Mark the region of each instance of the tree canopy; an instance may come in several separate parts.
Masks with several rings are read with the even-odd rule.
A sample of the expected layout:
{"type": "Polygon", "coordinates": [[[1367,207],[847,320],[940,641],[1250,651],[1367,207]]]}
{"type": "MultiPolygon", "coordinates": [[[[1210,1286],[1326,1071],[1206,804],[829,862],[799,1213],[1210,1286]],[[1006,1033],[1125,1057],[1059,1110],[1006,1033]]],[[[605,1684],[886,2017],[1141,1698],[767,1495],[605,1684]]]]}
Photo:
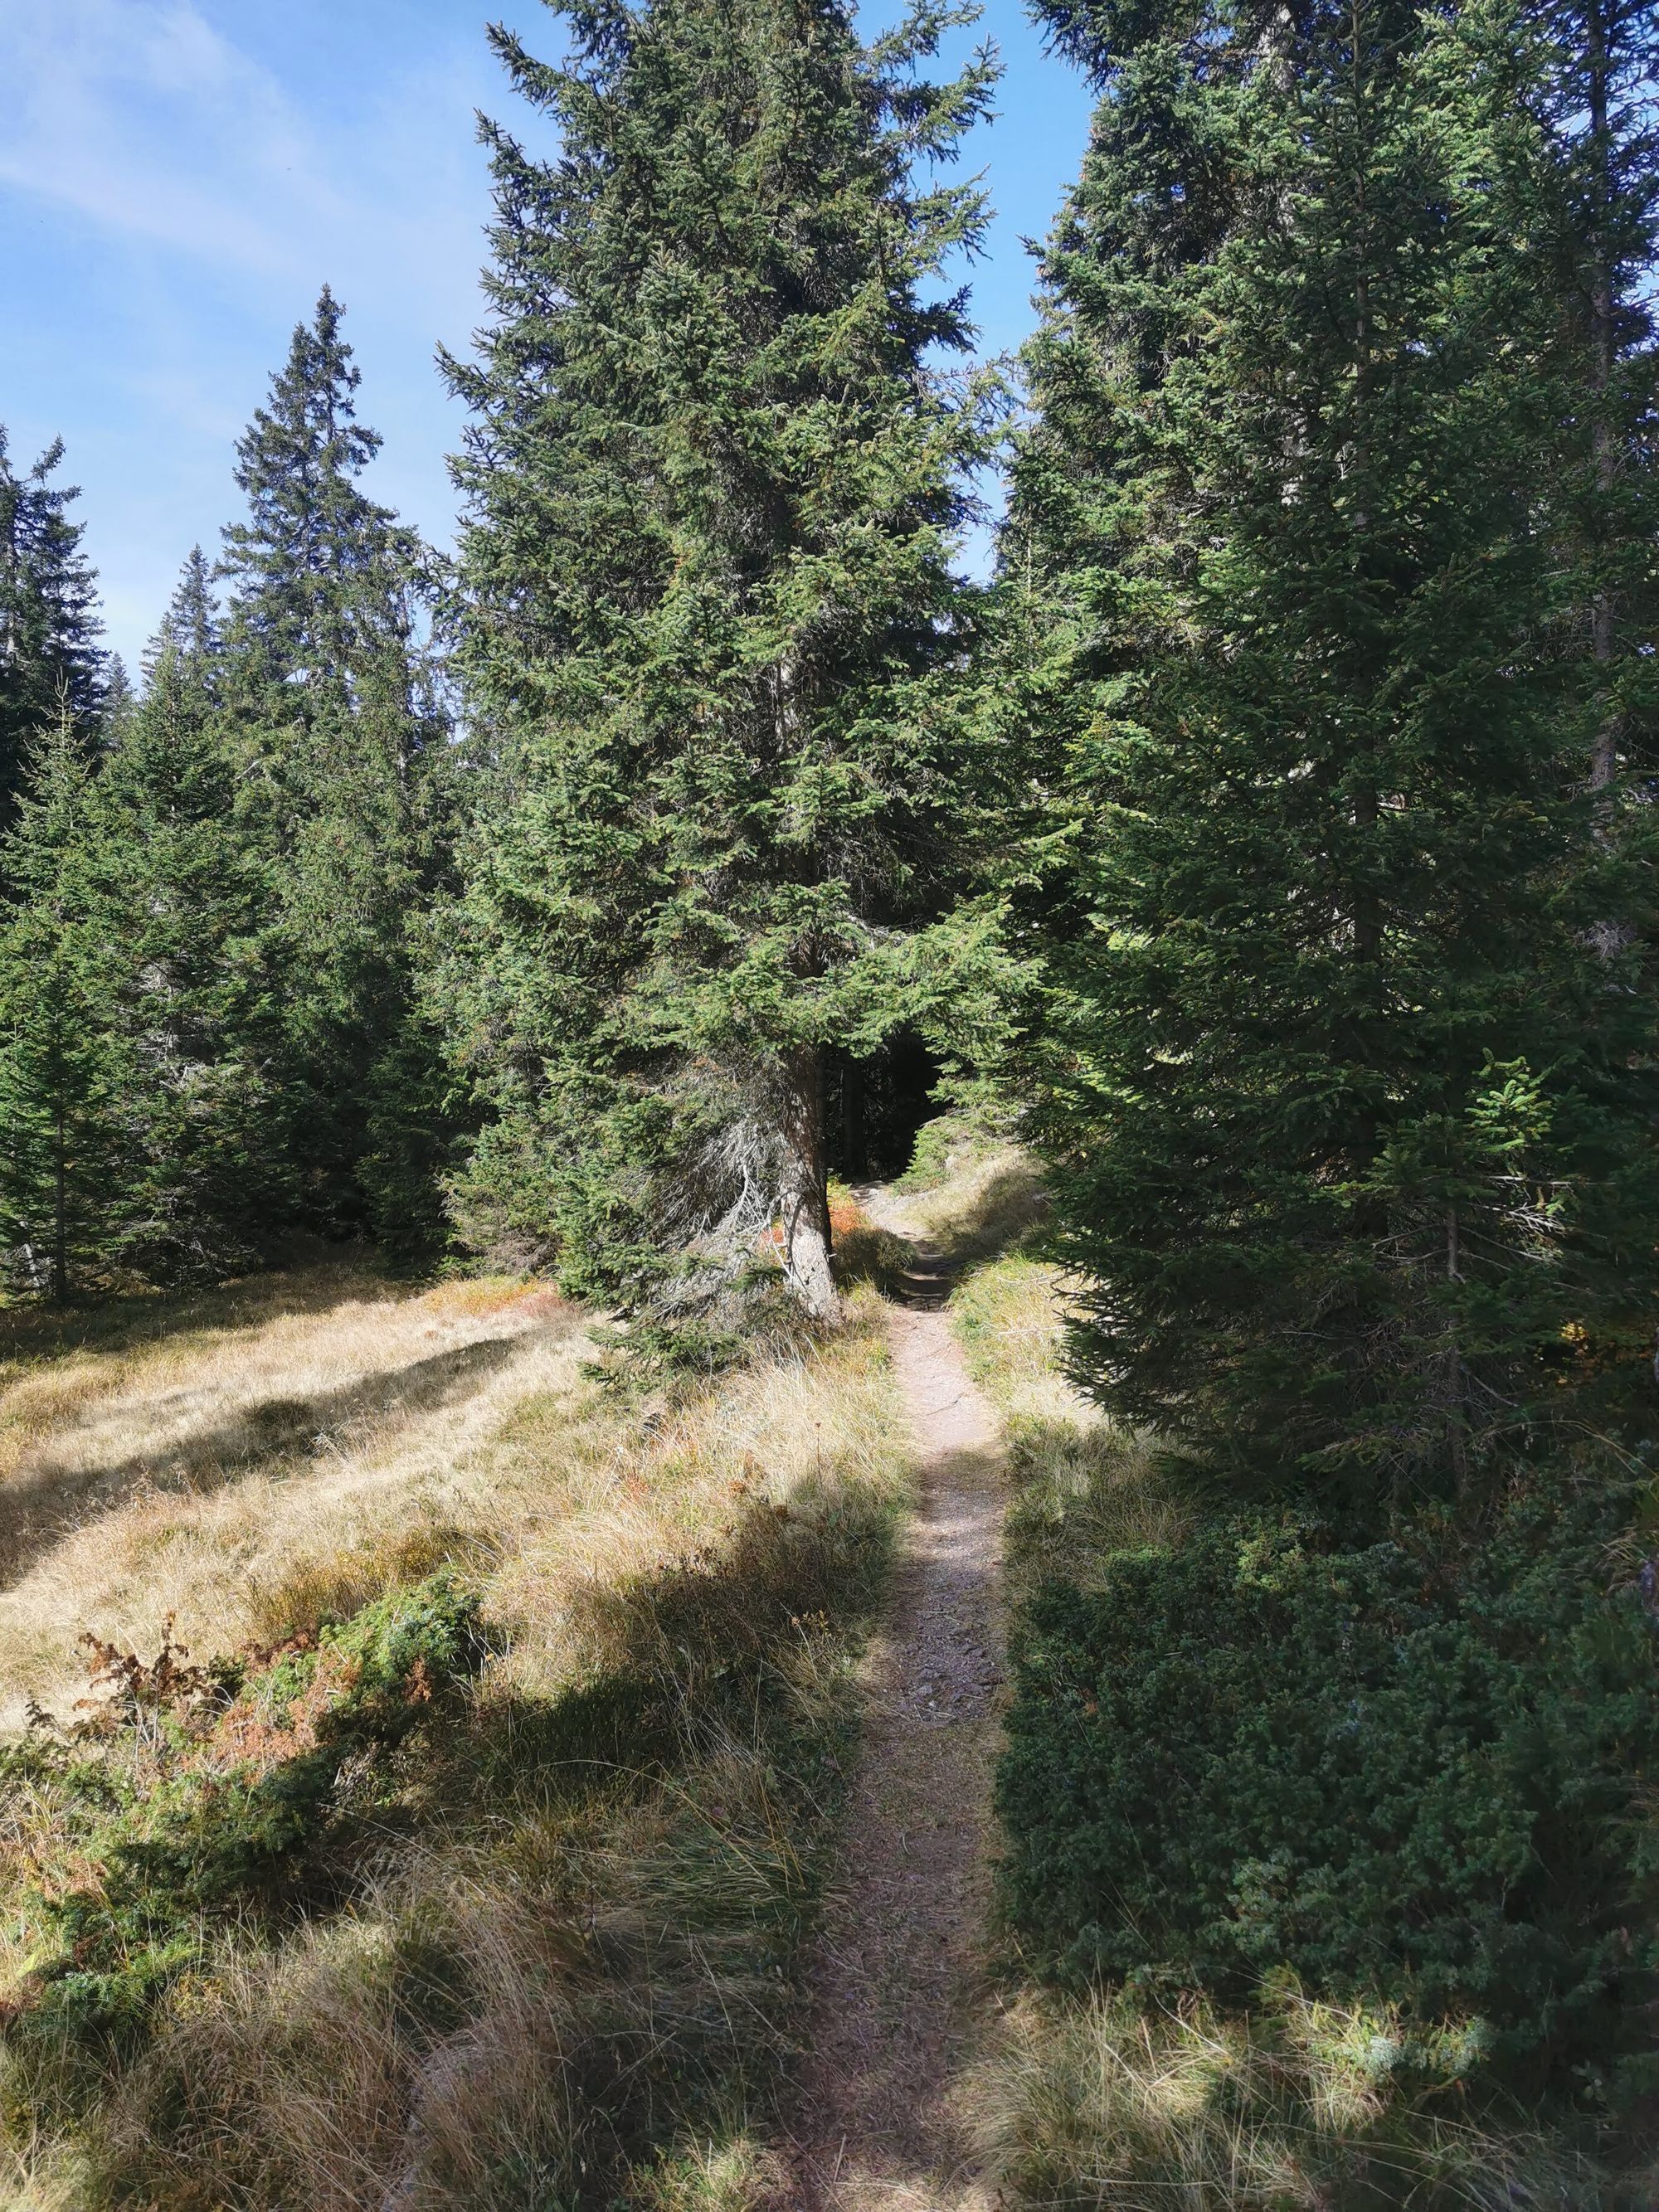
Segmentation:
{"type": "Polygon", "coordinates": [[[941,1001],[951,953],[935,861],[957,802],[939,679],[963,647],[969,597],[951,567],[969,465],[986,450],[979,395],[944,366],[970,343],[962,299],[936,289],[941,263],[977,239],[983,210],[976,186],[917,180],[918,165],[943,161],[989,96],[989,60],[938,85],[916,72],[951,15],[928,8],[871,46],[824,0],[662,0],[649,8],[570,7],[570,62],[545,65],[504,33],[495,41],[518,91],[560,131],[559,159],[538,161],[504,128],[489,126],[499,205],[487,289],[497,319],[476,360],[449,371],[475,417],[456,475],[463,496],[461,671],[496,758],[454,915],[448,1006],[455,1052],[488,1116],[459,1199],[471,1231],[556,1261],[568,1282],[637,1299],[676,1274],[689,1297],[741,1272],[774,1219],[783,1273],[811,1311],[832,1310],[822,1104],[827,1052],[867,1049],[941,1001]]]}

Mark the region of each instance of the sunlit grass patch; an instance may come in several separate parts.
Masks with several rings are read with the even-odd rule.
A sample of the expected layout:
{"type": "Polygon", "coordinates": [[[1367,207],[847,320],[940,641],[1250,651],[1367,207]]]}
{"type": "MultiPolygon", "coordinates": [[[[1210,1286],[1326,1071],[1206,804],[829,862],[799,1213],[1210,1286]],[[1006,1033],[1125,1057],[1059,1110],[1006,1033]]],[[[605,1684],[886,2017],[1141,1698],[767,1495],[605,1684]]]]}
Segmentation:
{"type": "Polygon", "coordinates": [[[890,1294],[900,1282],[909,1255],[906,1240],[874,1221],[849,1186],[832,1180],[830,1191],[834,1272],[842,1287],[868,1284],[890,1294]]]}
{"type": "Polygon", "coordinates": [[[1006,1418],[1090,1422],[1097,1418],[1060,1371],[1063,1322],[1058,1272],[1041,1260],[1017,1255],[992,1261],[975,1270],[957,1291],[951,1304],[952,1322],[975,1378],[1006,1418]]]}
{"type": "Polygon", "coordinates": [[[1027,1995],[1004,2021],[997,2052],[972,2084],[976,2135],[990,2170],[1013,2203],[1054,2212],[1150,2212],[1169,2205],[1195,2212],[1633,2212],[1647,2197],[1621,2191],[1593,2159],[1512,2112],[1476,2119],[1455,2099],[1413,2092],[1395,2080],[1399,2025],[1385,2012],[1311,2002],[1288,1983],[1268,1990],[1252,2012],[1226,2012],[1196,2000],[1161,2008],[1121,1998],[1080,2002],[1027,1995]]]}
{"type": "Polygon", "coordinates": [[[1092,1588],[1109,1557],[1118,1551],[1176,1545],[1193,1523],[1192,1508],[1172,1483],[1150,1441],[1121,1430],[1079,1395],[1060,1370],[1064,1323],[1061,1288],[1055,1270],[1038,1260],[1016,1255],[988,1262],[970,1275],[951,1301],[952,1320],[975,1376],[1003,1413],[1015,1493],[1008,1520],[1008,1576],[1016,1595],[1053,1577],[1092,1588]]]}
{"type": "Polygon", "coordinates": [[[917,1232],[961,1262],[997,1255],[1017,1248],[1038,1229],[1047,1212],[1047,1200],[1035,1161],[1021,1146],[1006,1141],[984,1150],[970,1152],[960,1164],[949,1166],[939,1180],[913,1189],[902,1184],[907,1219],[917,1232]]]}
{"type": "Polygon", "coordinates": [[[489,1520],[495,1430],[524,1393],[568,1387],[586,1353],[578,1316],[544,1287],[521,1283],[444,1285],[428,1292],[376,1284],[350,1259],[311,1270],[289,1296],[270,1285],[259,1301],[243,1301],[240,1287],[178,1301],[180,1334],[167,1338],[147,1307],[143,1343],[93,1358],[80,1347],[30,1372],[0,1398],[0,1421],[15,1413],[13,1462],[0,1486],[0,1675],[13,1721],[29,1695],[49,1705],[73,1692],[73,1633],[84,1626],[111,1640],[143,1644],[172,1611],[209,1647],[228,1649],[329,1604],[348,1611],[396,1579],[399,1547],[428,1543],[435,1528],[466,1534],[489,1520]]]}
{"type": "MultiPolygon", "coordinates": [[[[60,1535],[0,1603],[0,1633],[70,1642],[93,1606],[144,1626],[172,1599],[197,1654],[295,1637],[302,1650],[436,1571],[477,1594],[490,1647],[478,1679],[374,1761],[322,1777],[313,1827],[275,1887],[188,1914],[118,2043],[76,2042],[47,2095],[39,2045],[0,2066],[9,2185],[20,2204],[257,2212],[491,2212],[569,2200],[720,2212],[763,2204],[776,2172],[760,2147],[801,2037],[801,1959],[850,1751],[855,1654],[878,1595],[910,1474],[877,1302],[856,1288],[841,1332],[777,1330],[720,1382],[620,1394],[590,1380],[592,1337],[532,1285],[457,1303],[447,1286],[394,1297],[380,1314],[381,1370],[505,1335],[506,1355],[462,1371],[453,1395],[377,1417],[337,1450],[297,1450],[198,1492],[149,1486],[60,1535]]],[[[84,1818],[53,1803],[46,1778],[0,1873],[23,1943],[12,1954],[14,1999],[28,2010],[43,1950],[39,1883],[103,1894],[110,1852],[167,1841],[168,1804],[122,1783],[75,1861],[84,1818]]],[[[258,1370],[267,1400],[297,1405],[326,1346],[301,1328],[273,1342],[267,1315],[213,1370],[222,1389],[258,1370]]],[[[309,1747],[242,1731],[237,1745],[289,1764],[309,1747]]],[[[364,1364],[356,1300],[345,1300],[342,1356],[364,1364]]],[[[123,1771],[140,1753],[118,1740],[104,1753],[123,1771]]]]}
{"type": "Polygon", "coordinates": [[[630,2212],[767,2212],[786,2202],[789,2175],[776,2151],[757,2139],[756,2135],[740,2125],[723,2134],[714,2134],[670,2153],[636,2179],[626,2200],[630,2212]]]}

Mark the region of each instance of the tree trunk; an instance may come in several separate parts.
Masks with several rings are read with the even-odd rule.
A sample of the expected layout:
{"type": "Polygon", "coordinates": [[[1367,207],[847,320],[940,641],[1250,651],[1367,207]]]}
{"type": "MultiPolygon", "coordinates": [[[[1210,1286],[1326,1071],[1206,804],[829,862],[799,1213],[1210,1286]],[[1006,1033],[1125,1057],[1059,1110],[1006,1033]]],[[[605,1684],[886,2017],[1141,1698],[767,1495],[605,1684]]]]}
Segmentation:
{"type": "Polygon", "coordinates": [[[849,1055],[845,1060],[842,1085],[842,1143],[847,1173],[851,1180],[863,1180],[867,1171],[865,1121],[865,1079],[863,1064],[849,1055]]]}
{"type": "Polygon", "coordinates": [[[785,1070],[781,1121],[783,1157],[779,1188],[785,1274],[797,1298],[814,1317],[830,1320],[839,1316],[840,1303],[830,1269],[830,1237],[824,1139],[822,1058],[817,1049],[808,1048],[791,1055],[785,1070]]]}
{"type": "MultiPolygon", "coordinates": [[[[785,1274],[797,1298],[810,1314],[821,1320],[839,1317],[840,1304],[830,1268],[830,1228],[828,1202],[823,1051],[818,1047],[804,1047],[788,1054],[784,1066],[780,1122],[783,1153],[779,1194],[785,1274]]],[[[785,761],[799,751],[803,733],[799,665],[793,648],[783,653],[775,673],[775,728],[779,758],[785,761]]],[[[800,948],[801,975],[812,972],[809,948],[800,948]]]]}
{"type": "MultiPolygon", "coordinates": [[[[1608,419],[1615,355],[1613,280],[1607,234],[1612,198],[1609,142],[1611,55],[1607,28],[1599,0],[1592,0],[1587,13],[1589,143],[1592,165],[1589,276],[1591,319],[1592,447],[1596,489],[1605,501],[1615,489],[1616,459],[1612,425],[1608,419]]],[[[1606,690],[1614,654],[1614,607],[1604,578],[1598,587],[1591,610],[1592,653],[1600,682],[1606,690]]],[[[1597,790],[1611,786],[1617,774],[1619,729],[1617,714],[1610,704],[1592,752],[1589,782],[1597,790]]]]}

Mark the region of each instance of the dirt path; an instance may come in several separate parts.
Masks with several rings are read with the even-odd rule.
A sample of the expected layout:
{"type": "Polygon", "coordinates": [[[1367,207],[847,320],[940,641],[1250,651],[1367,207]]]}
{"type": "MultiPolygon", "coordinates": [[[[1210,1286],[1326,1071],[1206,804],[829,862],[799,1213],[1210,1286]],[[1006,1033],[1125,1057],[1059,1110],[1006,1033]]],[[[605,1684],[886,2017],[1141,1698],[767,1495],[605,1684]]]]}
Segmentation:
{"type": "Polygon", "coordinates": [[[1003,1658],[998,1580],[1004,1503],[996,1419],[971,1380],[941,1305],[945,1280],[925,1254],[913,1285],[917,1304],[894,1309],[890,1323],[896,1379],[915,1431],[923,1488],[895,1583],[889,1620],[869,1658],[863,1753],[854,1787],[842,1880],[828,1909],[817,1978],[817,2014],[794,2203],[805,2212],[966,2212],[990,2203],[977,2187],[951,2095],[971,2043],[981,1984],[981,1952],[988,1902],[990,1792],[1003,1658]]]}

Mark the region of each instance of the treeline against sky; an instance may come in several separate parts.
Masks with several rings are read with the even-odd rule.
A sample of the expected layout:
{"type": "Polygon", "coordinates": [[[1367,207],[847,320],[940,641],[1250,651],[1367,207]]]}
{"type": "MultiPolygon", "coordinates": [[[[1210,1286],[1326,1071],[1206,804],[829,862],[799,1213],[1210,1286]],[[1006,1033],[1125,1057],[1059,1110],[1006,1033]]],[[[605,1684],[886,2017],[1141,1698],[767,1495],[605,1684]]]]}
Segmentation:
{"type": "Polygon", "coordinates": [[[901,1044],[927,1048],[955,1097],[996,1091],[1041,1144],[1079,1299],[1075,1358],[1108,1403],[1192,1443],[1374,1484],[1439,1480],[1587,1392],[1616,1398],[1644,1355],[1659,1213],[1652,1132],[1653,422],[1651,11],[1482,0],[1450,8],[1044,5],[1056,46],[1102,94],[1081,179],[1058,216],[1012,421],[1006,379],[962,367],[973,332],[939,271],[979,239],[983,198],[946,165],[995,85],[990,57],[939,82],[919,67],[959,13],[933,9],[867,46],[837,6],[567,8],[574,56],[558,69],[495,33],[513,87],[558,133],[550,161],[489,125],[497,205],[477,349],[444,370],[467,405],[459,558],[444,568],[358,483],[373,452],[337,306],[326,291],[236,453],[246,514],[189,564],[135,690],[98,649],[95,599],[55,454],[3,480],[7,921],[0,946],[0,1231],[13,1289],[54,1295],[224,1273],[273,1255],[296,1228],[508,1257],[626,1308],[675,1356],[717,1349],[769,1271],[819,1316],[835,1310],[826,1191],[848,1095],[901,1044]],[[980,587],[952,566],[975,471],[1001,450],[1012,471],[998,577],[980,587]]]}
{"type": "Polygon", "coordinates": [[[127,1285],[213,1279],[272,1257],[299,1225],[332,1236],[373,1235],[402,1255],[433,1248],[441,1129],[434,1043],[416,1006],[413,927],[438,886],[447,836],[455,732],[430,640],[431,563],[416,537],[357,488],[380,440],[355,419],[357,374],[326,290],[236,453],[246,517],[227,529],[216,562],[193,550],[134,688],[98,642],[92,587],[64,493],[50,489],[52,464],[0,486],[11,520],[5,703],[9,812],[0,1184],[12,1289],[60,1297],[127,1285]]]}

